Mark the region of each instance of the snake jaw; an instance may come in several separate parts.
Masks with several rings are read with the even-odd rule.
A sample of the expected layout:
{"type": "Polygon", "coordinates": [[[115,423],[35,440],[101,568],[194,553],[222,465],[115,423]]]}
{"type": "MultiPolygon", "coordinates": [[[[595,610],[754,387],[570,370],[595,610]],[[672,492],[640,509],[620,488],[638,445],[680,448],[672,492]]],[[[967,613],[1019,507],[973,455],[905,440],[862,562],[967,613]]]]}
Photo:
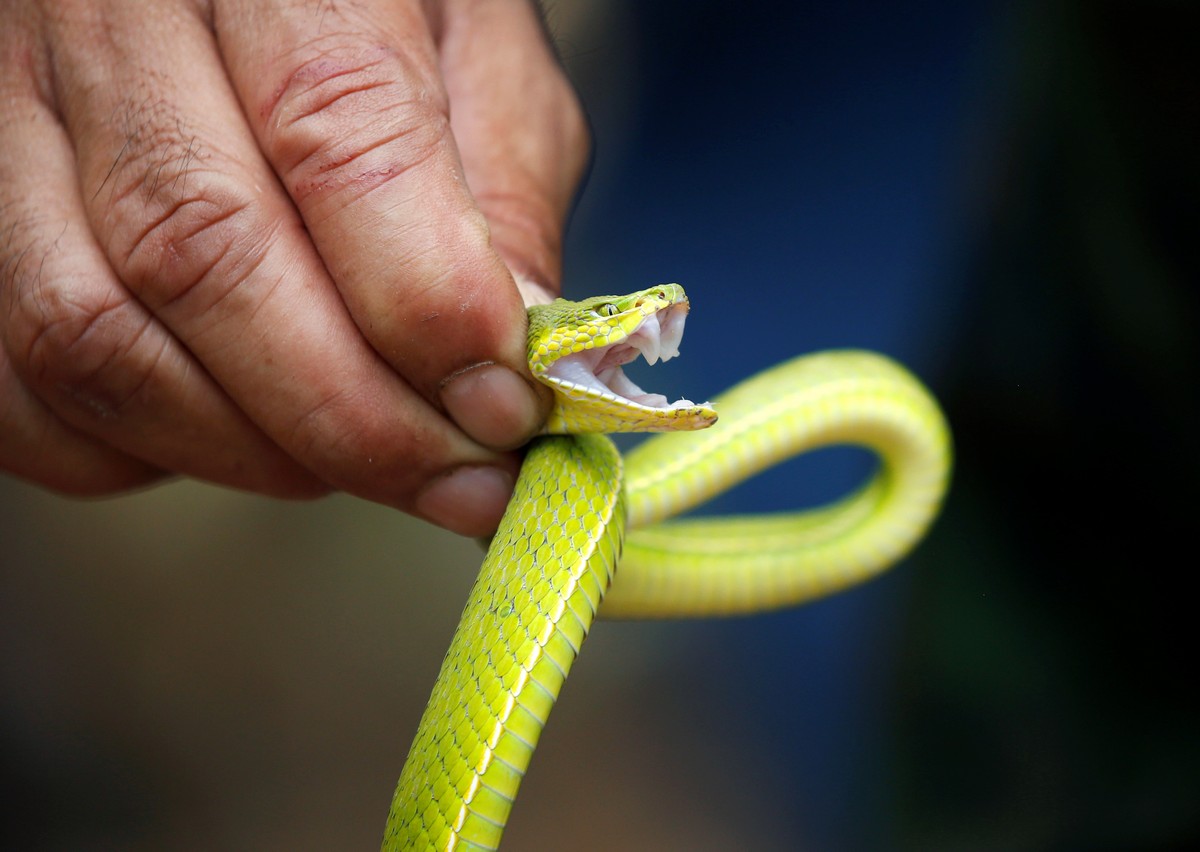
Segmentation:
{"type": "Polygon", "coordinates": [[[530,351],[533,375],[556,390],[556,406],[545,428],[548,433],[574,432],[677,431],[705,428],[716,421],[716,413],[708,403],[697,404],[684,398],[671,403],[664,395],[644,391],[625,374],[622,367],[642,355],[650,365],[678,356],[689,306],[686,296],[678,285],[664,285],[624,297],[603,297],[578,304],[573,326],[562,320],[551,334],[558,336],[530,351]]]}

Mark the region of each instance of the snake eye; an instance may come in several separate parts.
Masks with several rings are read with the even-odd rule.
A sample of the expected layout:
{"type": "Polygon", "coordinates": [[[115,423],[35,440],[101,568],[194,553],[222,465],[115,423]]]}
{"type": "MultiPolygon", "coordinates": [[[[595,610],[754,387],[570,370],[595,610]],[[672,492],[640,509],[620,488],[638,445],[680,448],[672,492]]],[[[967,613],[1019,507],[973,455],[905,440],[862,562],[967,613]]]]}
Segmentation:
{"type": "Polygon", "coordinates": [[[601,304],[596,310],[599,315],[605,317],[613,316],[619,313],[619,309],[614,303],[601,304]]]}

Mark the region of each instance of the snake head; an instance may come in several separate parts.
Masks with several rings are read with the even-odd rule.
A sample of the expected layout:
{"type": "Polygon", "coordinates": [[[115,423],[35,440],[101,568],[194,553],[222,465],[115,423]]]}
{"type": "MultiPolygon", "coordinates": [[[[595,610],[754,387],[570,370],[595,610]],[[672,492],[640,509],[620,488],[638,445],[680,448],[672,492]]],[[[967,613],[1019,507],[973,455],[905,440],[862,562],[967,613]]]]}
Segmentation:
{"type": "Polygon", "coordinates": [[[642,354],[650,364],[676,356],[690,305],[682,287],[676,284],[664,284],[624,296],[599,296],[576,302],[559,299],[550,304],[529,308],[528,360],[533,377],[555,390],[555,405],[543,431],[549,434],[611,432],[656,432],[704,429],[716,422],[717,414],[709,403],[697,404],[685,399],[670,403],[664,395],[645,392],[624,374],[622,367],[642,354]]]}

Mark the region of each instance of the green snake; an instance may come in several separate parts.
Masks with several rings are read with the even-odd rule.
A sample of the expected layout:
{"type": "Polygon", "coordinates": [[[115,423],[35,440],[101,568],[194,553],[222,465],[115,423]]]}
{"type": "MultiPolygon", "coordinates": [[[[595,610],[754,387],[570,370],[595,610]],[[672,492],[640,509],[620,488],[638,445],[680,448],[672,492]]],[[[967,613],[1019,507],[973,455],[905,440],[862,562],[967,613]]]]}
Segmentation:
{"type": "Polygon", "coordinates": [[[884,356],[862,351],[834,351],[799,357],[761,373],[709,403],[674,402],[639,389],[621,368],[642,353],[650,363],[676,355],[689,303],[682,287],[669,283],[621,297],[606,296],[529,308],[528,355],[533,376],[553,388],[556,402],[544,432],[528,449],[510,504],[487,552],[399,779],[387,821],[382,849],[496,850],[520,784],[550,711],[597,613],[619,617],[675,617],[745,613],[799,604],[868,578],[903,557],[923,535],[940,506],[950,471],[950,434],[935,400],[911,374],[884,356]],[[829,506],[780,515],[662,521],[792,455],[833,443],[866,446],[880,457],[879,471],[862,488],[829,506]],[[601,432],[663,431],[623,457],[601,432]]]}

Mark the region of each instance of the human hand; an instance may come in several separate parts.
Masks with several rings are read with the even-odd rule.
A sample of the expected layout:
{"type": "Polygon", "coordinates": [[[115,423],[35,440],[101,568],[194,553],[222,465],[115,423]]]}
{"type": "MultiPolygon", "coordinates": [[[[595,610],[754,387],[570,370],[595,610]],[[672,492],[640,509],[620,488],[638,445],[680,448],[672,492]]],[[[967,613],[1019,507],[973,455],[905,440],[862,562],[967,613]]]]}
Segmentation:
{"type": "Polygon", "coordinates": [[[562,223],[586,163],[588,134],[577,102],[546,42],[534,4],[525,0],[361,0],[337,3],[177,0],[96,4],[81,0],[25,0],[0,9],[0,469],[62,492],[98,496],[178,473],[274,496],[305,497],[337,488],[408,511],[463,534],[488,534],[499,520],[520,461],[512,451],[534,434],[550,404],[524,367],[524,306],[510,270],[537,300],[558,289],[562,223]]]}

